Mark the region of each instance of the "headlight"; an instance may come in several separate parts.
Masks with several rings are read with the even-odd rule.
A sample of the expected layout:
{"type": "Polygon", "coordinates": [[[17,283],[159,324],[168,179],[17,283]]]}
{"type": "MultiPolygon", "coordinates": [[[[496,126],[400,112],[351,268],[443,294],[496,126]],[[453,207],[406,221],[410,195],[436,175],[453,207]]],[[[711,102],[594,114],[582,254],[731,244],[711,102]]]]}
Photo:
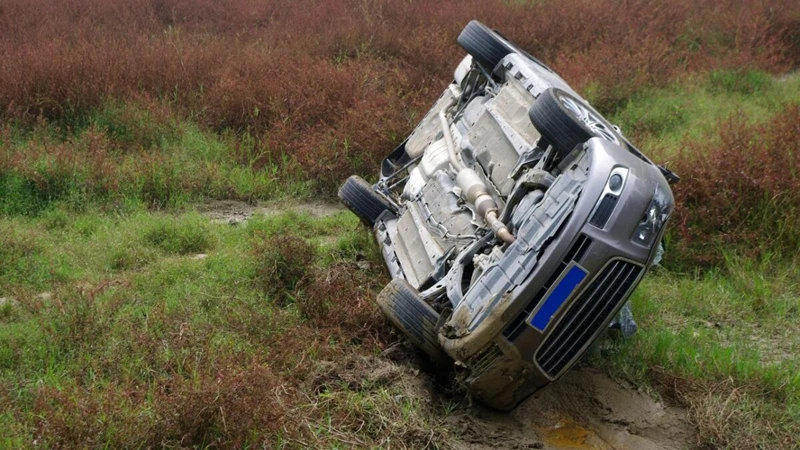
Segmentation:
{"type": "Polygon", "coordinates": [[[646,247],[651,247],[653,242],[660,232],[671,211],[672,205],[667,196],[661,189],[657,187],[654,196],[643,217],[636,229],[632,237],[633,242],[646,247]]]}
{"type": "Polygon", "coordinates": [[[589,219],[589,223],[598,228],[603,229],[606,225],[616,206],[629,173],[629,169],[621,166],[617,166],[612,171],[589,219]]]}

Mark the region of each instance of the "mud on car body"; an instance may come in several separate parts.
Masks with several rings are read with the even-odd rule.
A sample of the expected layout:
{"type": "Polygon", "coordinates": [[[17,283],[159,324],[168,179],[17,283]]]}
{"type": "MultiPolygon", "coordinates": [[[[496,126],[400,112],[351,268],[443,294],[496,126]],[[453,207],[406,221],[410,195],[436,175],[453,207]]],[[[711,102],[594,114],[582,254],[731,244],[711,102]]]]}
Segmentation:
{"type": "Polygon", "coordinates": [[[656,166],[548,67],[484,25],[473,20],[457,39],[468,54],[456,69],[454,79],[410,136],[383,161],[379,181],[372,186],[354,175],[343,184],[338,195],[349,208],[374,230],[392,280],[378,296],[378,304],[391,321],[438,364],[456,363],[466,385],[477,398],[499,409],[510,409],[529,394],[555,380],[573,365],[617,314],[656,258],[659,243],[674,203],[669,183],[678,178],[666,169],[656,166]]]}

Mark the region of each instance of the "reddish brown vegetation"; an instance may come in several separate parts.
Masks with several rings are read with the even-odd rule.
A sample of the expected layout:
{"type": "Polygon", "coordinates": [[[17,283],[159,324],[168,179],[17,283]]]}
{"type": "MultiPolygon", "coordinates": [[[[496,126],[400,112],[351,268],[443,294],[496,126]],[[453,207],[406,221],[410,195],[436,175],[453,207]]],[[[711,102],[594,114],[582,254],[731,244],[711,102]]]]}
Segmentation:
{"type": "Polygon", "coordinates": [[[552,1],[515,4],[501,1],[435,2],[363,2],[354,0],[274,2],[247,0],[221,3],[211,0],[107,0],[50,2],[45,0],[10,0],[0,6],[0,102],[3,119],[31,124],[40,118],[78,127],[92,109],[111,99],[164,102],[183,116],[195,118],[213,129],[249,130],[259,136],[269,152],[249,155],[262,161],[280,161],[284,152],[300,163],[305,174],[327,190],[352,170],[371,173],[377,160],[406,134],[442,88],[463,51],[454,42],[460,30],[473,17],[494,26],[552,66],[578,89],[589,88],[590,97],[602,108],[612,108],[642,86],[663,83],[685,72],[710,68],[742,67],[781,71],[800,62],[797,32],[800,14],[798,3],[790,0],[700,2],[677,0],[655,3],[646,0],[552,1]]]}
{"type": "Polygon", "coordinates": [[[148,400],[143,393],[143,387],[132,389],[131,385],[115,384],[106,386],[92,385],[84,387],[70,386],[59,389],[44,386],[36,391],[33,408],[37,416],[34,424],[36,434],[52,448],[96,448],[111,444],[114,448],[146,446],[154,449],[171,442],[183,448],[213,446],[229,446],[240,447],[255,440],[275,442],[278,434],[284,430],[285,420],[291,416],[291,406],[299,400],[280,385],[286,381],[275,375],[269,367],[255,363],[247,364],[240,361],[231,361],[235,366],[223,366],[197,373],[194,378],[175,376],[159,380],[158,388],[148,400]],[[153,410],[147,414],[135,413],[141,407],[150,399],[153,410]]]}
{"type": "Polygon", "coordinates": [[[364,295],[366,291],[374,295],[388,282],[383,272],[377,273],[373,270],[364,271],[353,263],[342,262],[317,270],[309,280],[301,286],[302,291],[297,299],[299,310],[313,327],[324,329],[336,328],[345,332],[349,339],[377,339],[376,331],[384,329],[376,324],[386,324],[382,316],[374,306],[374,296],[364,295]],[[341,299],[348,299],[345,304],[341,304],[341,299]]]}
{"type": "Polygon", "coordinates": [[[719,126],[719,141],[711,143],[707,141],[693,142],[685,145],[682,154],[676,159],[675,170],[685,178],[674,188],[677,204],[672,226],[678,240],[678,250],[685,263],[705,265],[719,263],[723,258],[722,250],[742,251],[751,256],[764,256],[764,252],[777,251],[795,252],[800,244],[800,198],[797,194],[800,190],[800,106],[792,105],[765,124],[749,125],[740,117],[733,117],[719,126]]]}
{"type": "MultiPolygon", "coordinates": [[[[294,442],[297,447],[333,445],[343,437],[332,432],[315,432],[316,426],[380,442],[391,437],[401,437],[409,446],[424,445],[431,437],[406,423],[391,429],[369,415],[363,404],[381,401],[376,390],[385,388],[364,375],[363,361],[389,343],[386,323],[371,300],[387,280],[376,264],[366,270],[348,262],[324,268],[308,267],[313,258],[292,263],[306,271],[300,287],[292,292],[300,313],[300,319],[291,306],[251,308],[246,302],[232,300],[225,313],[215,315],[212,323],[197,321],[198,310],[190,308],[169,311],[160,303],[143,315],[125,315],[119,307],[135,303],[130,286],[104,282],[94,288],[56,290],[51,304],[37,306],[53,352],[71,359],[57,388],[50,385],[33,386],[25,399],[15,397],[17,385],[0,384],[0,399],[15,407],[9,410],[20,433],[27,434],[48,448],[104,447],[237,448],[294,442]],[[215,346],[221,329],[247,336],[234,347],[215,346]],[[352,403],[351,393],[377,397],[364,403],[352,403]],[[252,348],[238,351],[239,344],[252,348]]],[[[390,401],[380,406],[382,416],[401,415],[399,407],[390,401]]],[[[290,239],[284,247],[298,248],[290,239]]]]}

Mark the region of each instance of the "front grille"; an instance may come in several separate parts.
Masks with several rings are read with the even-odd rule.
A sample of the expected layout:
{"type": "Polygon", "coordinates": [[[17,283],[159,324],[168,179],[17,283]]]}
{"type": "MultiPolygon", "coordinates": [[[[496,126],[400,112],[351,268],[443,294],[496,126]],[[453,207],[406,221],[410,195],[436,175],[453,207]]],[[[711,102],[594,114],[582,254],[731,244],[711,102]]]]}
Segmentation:
{"type": "Polygon", "coordinates": [[[561,274],[572,261],[580,262],[592,243],[592,239],[583,234],[580,234],[557,268],[553,272],[548,280],[526,306],[504,330],[503,334],[507,339],[512,341],[516,339],[526,327],[525,320],[542,300],[552,285],[554,284],[561,274]]]}
{"type": "Polygon", "coordinates": [[[551,377],[555,377],[572,361],[577,357],[587,343],[607,321],[616,308],[627,296],[643,268],[629,262],[616,260],[611,262],[573,304],[551,334],[547,337],[537,353],[536,360],[543,371],[551,377]]]}
{"type": "Polygon", "coordinates": [[[611,194],[606,194],[602,199],[589,221],[589,223],[598,228],[604,228],[607,222],[615,208],[618,201],[618,196],[611,194]]]}

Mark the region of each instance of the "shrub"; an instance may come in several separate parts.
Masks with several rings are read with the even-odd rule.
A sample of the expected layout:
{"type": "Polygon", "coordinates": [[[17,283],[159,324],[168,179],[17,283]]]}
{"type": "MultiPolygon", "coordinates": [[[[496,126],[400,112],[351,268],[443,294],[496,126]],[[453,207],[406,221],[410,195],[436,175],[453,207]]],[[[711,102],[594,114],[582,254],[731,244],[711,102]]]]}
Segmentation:
{"type": "Polygon", "coordinates": [[[99,342],[102,342],[104,334],[108,332],[112,324],[113,309],[107,297],[110,284],[105,283],[94,287],[85,286],[80,288],[74,287],[56,291],[50,299],[42,299],[44,315],[48,318],[42,321],[49,343],[58,349],[57,358],[68,357],[71,351],[82,346],[87,346],[83,350],[88,351],[99,342]]]}
{"type": "MultiPolygon", "coordinates": [[[[77,1],[9,0],[0,8],[0,29],[4,30],[0,51],[0,120],[34,128],[39,124],[58,125],[63,135],[79,135],[88,124],[112,141],[111,148],[152,150],[173,133],[175,118],[196,121],[213,132],[232,133],[245,141],[257,135],[258,144],[236,146],[229,159],[248,169],[280,168],[285,178],[313,180],[318,191],[329,193],[350,173],[372,174],[378,160],[403,139],[443,89],[462,53],[454,39],[467,22],[475,17],[498,29],[549,64],[605,112],[613,111],[644,86],[662,85],[688,72],[718,69],[784,71],[799,64],[797,25],[800,4],[788,0],[695,2],[684,0],[653,1],[581,0],[524,2],[470,0],[457,5],[432,1],[406,2],[343,0],[272,3],[255,0],[235,0],[222,7],[211,0],[166,0],[157,2],[110,0],[77,1]]],[[[34,185],[33,198],[44,201],[87,184],[89,193],[98,193],[137,181],[129,172],[114,169],[120,156],[76,157],[71,163],[61,156],[48,169],[51,178],[39,179],[27,172],[37,160],[0,162],[0,178],[9,173],[21,176],[27,189],[34,185]],[[59,186],[58,176],[72,182],[59,186]]],[[[211,171],[150,156],[131,164],[131,171],[155,174],[133,192],[155,206],[163,206],[180,191],[225,197],[233,189],[228,185],[211,192],[211,171]],[[157,171],[163,165],[175,169],[175,176],[157,171]]],[[[62,149],[66,154],[81,155],[73,144],[62,149]]]]}
{"type": "Polygon", "coordinates": [[[293,296],[298,283],[307,276],[316,258],[316,249],[310,244],[301,238],[290,234],[283,234],[270,236],[257,231],[253,240],[253,247],[252,252],[256,260],[256,281],[261,285],[263,292],[279,304],[286,304],[293,296]]]}
{"type": "Polygon", "coordinates": [[[133,244],[112,251],[109,258],[109,265],[112,270],[119,271],[140,269],[155,260],[157,256],[157,252],[151,248],[133,244]]]}
{"type": "Polygon", "coordinates": [[[719,92],[733,94],[737,93],[742,94],[752,94],[761,91],[774,81],[768,74],[762,72],[751,70],[744,71],[740,70],[712,70],[709,75],[709,83],[712,92],[719,92]]]}
{"type": "Polygon", "coordinates": [[[39,247],[33,235],[26,233],[20,233],[16,228],[4,223],[0,228],[0,275],[11,269],[23,259],[39,252],[39,247]]]}
{"type": "Polygon", "coordinates": [[[732,251],[757,258],[771,252],[791,254],[800,246],[800,159],[797,144],[800,140],[800,106],[794,104],[765,123],[752,125],[745,122],[743,118],[735,116],[719,124],[719,142],[695,141],[686,143],[673,168],[684,178],[674,188],[676,200],[676,213],[671,225],[678,265],[685,267],[697,264],[706,266],[723,263],[723,253],[732,251]]]}
{"type": "Polygon", "coordinates": [[[215,373],[206,374],[197,381],[180,376],[176,376],[166,382],[155,403],[161,420],[156,429],[147,437],[153,447],[161,446],[165,442],[177,442],[182,446],[199,447],[215,446],[231,448],[245,448],[252,444],[264,445],[268,442],[276,442],[289,412],[291,396],[281,392],[279,388],[281,381],[268,366],[251,363],[242,368],[236,367],[238,363],[232,363],[229,367],[223,364],[215,373]]]}
{"type": "MultiPolygon", "coordinates": [[[[0,288],[9,287],[16,283],[24,282],[36,283],[42,278],[47,278],[44,265],[37,260],[41,258],[42,250],[41,245],[37,240],[37,233],[27,230],[23,232],[18,228],[8,224],[1,224],[0,229],[0,288]]],[[[7,294],[0,289],[0,296],[7,294]]]]}
{"type": "Polygon", "coordinates": [[[388,282],[384,277],[360,268],[357,264],[340,262],[318,270],[302,286],[301,291],[296,300],[300,314],[316,328],[342,328],[351,339],[362,337],[365,331],[377,328],[384,322],[374,303],[374,298],[379,290],[388,282]]]}
{"type": "Polygon", "coordinates": [[[177,138],[178,132],[176,119],[171,116],[171,111],[164,105],[152,101],[148,99],[140,101],[132,100],[124,103],[115,101],[109,102],[98,111],[90,121],[97,129],[104,131],[108,138],[123,149],[128,150],[149,150],[154,147],[159,147],[169,143],[177,138]]]}

